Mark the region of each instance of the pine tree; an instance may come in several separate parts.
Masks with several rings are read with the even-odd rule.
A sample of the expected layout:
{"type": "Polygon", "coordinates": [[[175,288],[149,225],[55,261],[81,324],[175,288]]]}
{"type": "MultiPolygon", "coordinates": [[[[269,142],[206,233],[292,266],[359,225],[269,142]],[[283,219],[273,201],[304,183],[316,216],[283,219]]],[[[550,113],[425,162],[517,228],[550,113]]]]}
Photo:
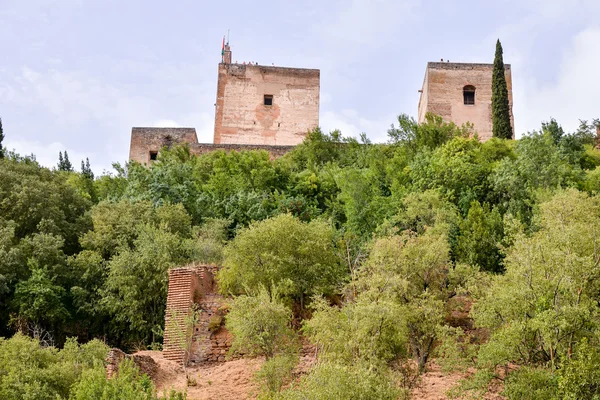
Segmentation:
{"type": "Polygon", "coordinates": [[[83,160],[81,162],[81,169],[82,175],[91,180],[95,179],[94,178],[94,175],[92,170],[91,169],[89,161],[89,158],[86,157],[86,159],[85,164],[83,160]]]}
{"type": "Polygon", "coordinates": [[[59,151],[59,159],[57,167],[59,171],[65,170],[64,169],[64,160],[62,154],[63,153],[59,151]]]}
{"type": "Polygon", "coordinates": [[[73,171],[73,167],[70,161],[69,160],[67,151],[65,149],[64,156],[63,171],[73,171]]]}
{"type": "Polygon", "coordinates": [[[2,142],[4,138],[2,123],[1,117],[0,120],[0,159],[5,157],[5,150],[2,145],[2,142]]]}
{"type": "Polygon", "coordinates": [[[507,85],[503,60],[503,51],[501,43],[498,38],[496,45],[496,50],[494,62],[492,81],[492,113],[493,135],[494,137],[506,139],[512,139],[513,135],[511,124],[507,85]]]}

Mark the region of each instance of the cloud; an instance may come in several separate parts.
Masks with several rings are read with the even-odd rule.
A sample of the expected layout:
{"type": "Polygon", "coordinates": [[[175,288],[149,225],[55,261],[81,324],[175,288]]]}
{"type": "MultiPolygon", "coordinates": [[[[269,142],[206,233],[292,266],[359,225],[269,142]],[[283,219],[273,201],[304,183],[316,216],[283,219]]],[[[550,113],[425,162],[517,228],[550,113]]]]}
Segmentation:
{"type": "Polygon", "coordinates": [[[556,80],[542,82],[535,79],[535,73],[530,76],[515,74],[513,87],[515,99],[515,114],[520,132],[538,129],[541,125],[541,121],[546,121],[553,117],[568,131],[574,131],[579,123],[578,119],[592,119],[600,116],[600,80],[596,79],[598,68],[600,64],[600,54],[597,50],[600,42],[600,28],[589,28],[580,32],[573,38],[568,47],[561,52],[558,58],[559,66],[556,80]]]}
{"type": "Polygon", "coordinates": [[[339,112],[333,111],[329,111],[323,112],[320,116],[320,126],[324,132],[330,132],[337,129],[346,137],[353,137],[358,139],[361,133],[366,133],[369,138],[375,142],[383,142],[387,140],[387,130],[390,125],[390,121],[394,120],[393,115],[379,120],[372,120],[361,117],[360,113],[355,110],[347,109],[339,112]]]}
{"type": "Polygon", "coordinates": [[[420,0],[350,0],[338,2],[338,12],[329,20],[324,23],[324,28],[325,37],[334,38],[352,44],[368,45],[373,48],[382,42],[385,36],[402,28],[409,25],[411,20],[415,20],[417,8],[420,4],[420,0]],[[404,21],[400,25],[398,21],[404,21]]]}
{"type": "Polygon", "coordinates": [[[155,127],[174,128],[180,127],[181,125],[175,121],[167,119],[162,119],[157,121],[152,125],[155,127]]]}
{"type": "MultiPolygon", "coordinates": [[[[77,151],[73,149],[69,149],[63,144],[59,142],[45,143],[38,141],[6,140],[5,147],[9,150],[14,151],[19,154],[24,156],[33,154],[38,162],[42,165],[51,168],[56,167],[58,160],[58,156],[59,152],[67,151],[71,163],[77,172],[80,168],[80,162],[88,157],[86,153],[77,151]]],[[[90,159],[91,166],[95,173],[101,173],[103,168],[99,165],[94,163],[94,159],[90,159]]]]}

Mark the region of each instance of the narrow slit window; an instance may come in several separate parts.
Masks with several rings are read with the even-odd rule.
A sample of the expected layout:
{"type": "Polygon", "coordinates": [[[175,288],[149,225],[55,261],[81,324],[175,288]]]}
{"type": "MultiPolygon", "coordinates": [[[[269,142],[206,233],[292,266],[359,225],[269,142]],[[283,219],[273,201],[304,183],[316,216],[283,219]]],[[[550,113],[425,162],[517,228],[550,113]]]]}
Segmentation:
{"type": "Polygon", "coordinates": [[[150,161],[156,161],[157,159],[158,152],[156,151],[150,151],[149,155],[150,157],[150,161]]]}
{"type": "Polygon", "coordinates": [[[463,88],[463,92],[464,104],[467,105],[474,105],[475,103],[475,87],[471,85],[468,85],[463,88]]]}
{"type": "Polygon", "coordinates": [[[273,104],[273,95],[264,95],[264,105],[267,106],[272,106],[273,104]]]}

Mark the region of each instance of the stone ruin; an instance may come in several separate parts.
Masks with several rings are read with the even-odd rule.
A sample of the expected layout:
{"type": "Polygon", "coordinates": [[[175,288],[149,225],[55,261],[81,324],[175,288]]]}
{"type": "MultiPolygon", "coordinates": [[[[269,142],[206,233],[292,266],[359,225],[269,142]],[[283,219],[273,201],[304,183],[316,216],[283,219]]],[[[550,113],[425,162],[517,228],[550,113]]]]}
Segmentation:
{"type": "Polygon", "coordinates": [[[231,346],[231,334],[223,327],[224,317],[227,311],[223,296],[217,293],[217,288],[215,277],[219,267],[215,266],[191,264],[187,266],[170,270],[163,346],[163,354],[165,358],[181,364],[185,362],[195,364],[210,362],[223,362],[227,353],[231,346]],[[196,315],[195,319],[190,316],[196,315]]]}
{"type": "Polygon", "coordinates": [[[111,348],[106,358],[105,363],[106,374],[109,379],[118,374],[118,367],[122,360],[129,359],[139,368],[140,372],[147,375],[152,378],[154,378],[158,370],[158,366],[152,357],[145,355],[136,354],[130,355],[117,348],[111,348]]]}

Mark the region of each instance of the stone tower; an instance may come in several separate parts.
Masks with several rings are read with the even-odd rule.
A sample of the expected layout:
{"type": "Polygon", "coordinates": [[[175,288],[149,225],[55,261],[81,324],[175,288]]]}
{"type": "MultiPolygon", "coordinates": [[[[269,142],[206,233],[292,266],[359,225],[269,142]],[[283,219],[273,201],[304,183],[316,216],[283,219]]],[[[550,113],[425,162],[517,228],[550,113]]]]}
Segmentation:
{"type": "MultiPolygon", "coordinates": [[[[464,123],[469,122],[473,123],[480,140],[485,141],[492,137],[492,111],[491,107],[492,91],[492,80],[493,64],[434,62],[428,62],[418,108],[418,123],[424,122],[427,111],[440,116],[445,120],[453,122],[460,126],[464,123]]],[[[505,73],[508,91],[511,122],[514,138],[514,120],[512,112],[513,101],[511,68],[510,64],[505,64],[505,73]]]]}
{"type": "Polygon", "coordinates": [[[313,69],[290,68],[258,65],[251,63],[231,63],[232,54],[228,44],[224,49],[223,62],[219,64],[215,117],[214,144],[296,145],[302,142],[308,131],[318,126],[319,116],[320,70],[313,69]]]}

